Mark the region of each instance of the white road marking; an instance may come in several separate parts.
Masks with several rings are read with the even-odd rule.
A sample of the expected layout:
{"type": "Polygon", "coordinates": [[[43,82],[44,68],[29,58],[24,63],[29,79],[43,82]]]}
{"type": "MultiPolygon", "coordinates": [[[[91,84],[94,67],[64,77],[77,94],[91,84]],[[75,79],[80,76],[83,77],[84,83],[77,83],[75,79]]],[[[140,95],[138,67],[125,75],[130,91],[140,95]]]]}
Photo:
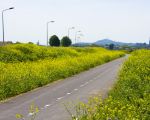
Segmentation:
{"type": "Polygon", "coordinates": [[[29,113],[28,116],[32,116],[36,113],[32,112],[34,113],[29,113]]]}
{"type": "Polygon", "coordinates": [[[79,89],[74,89],[74,91],[77,91],[79,89]]]}
{"type": "Polygon", "coordinates": [[[58,101],[64,98],[65,97],[59,97],[59,99],[58,97],[56,101],[58,101]]]}
{"type": "Polygon", "coordinates": [[[81,85],[80,86],[80,87],[84,87],[86,85],[83,84],[81,85]]]}
{"type": "Polygon", "coordinates": [[[91,83],[93,80],[90,80],[91,83]]]}
{"type": "Polygon", "coordinates": [[[88,82],[84,83],[86,84],[90,83],[88,82]]]}
{"type": "Polygon", "coordinates": [[[90,82],[86,82],[85,84],[80,85],[80,87],[83,87],[89,83],[90,82]]]}
{"type": "Polygon", "coordinates": [[[52,104],[48,104],[43,107],[45,108],[52,106],[50,105],[52,104]]]}
{"type": "Polygon", "coordinates": [[[70,95],[72,93],[67,93],[67,95],[70,95]]]}

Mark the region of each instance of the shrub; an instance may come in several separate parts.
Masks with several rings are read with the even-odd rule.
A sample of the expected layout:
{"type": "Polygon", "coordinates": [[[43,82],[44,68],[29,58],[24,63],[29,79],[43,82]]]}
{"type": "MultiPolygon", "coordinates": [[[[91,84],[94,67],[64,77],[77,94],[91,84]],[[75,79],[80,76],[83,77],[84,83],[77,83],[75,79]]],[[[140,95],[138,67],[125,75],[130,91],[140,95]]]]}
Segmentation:
{"type": "Polygon", "coordinates": [[[50,47],[51,46],[60,46],[60,42],[59,38],[55,35],[51,36],[51,38],[49,40],[50,47]]]}
{"type": "Polygon", "coordinates": [[[71,39],[68,37],[66,36],[62,38],[61,43],[62,46],[67,47],[71,45],[72,43],[71,39]]]}

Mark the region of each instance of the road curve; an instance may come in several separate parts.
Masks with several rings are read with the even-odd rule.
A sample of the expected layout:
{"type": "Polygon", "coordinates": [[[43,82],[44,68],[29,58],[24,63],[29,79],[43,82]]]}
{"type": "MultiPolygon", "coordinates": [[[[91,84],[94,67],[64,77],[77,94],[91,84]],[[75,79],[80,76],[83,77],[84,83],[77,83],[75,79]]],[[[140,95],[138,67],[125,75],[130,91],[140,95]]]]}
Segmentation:
{"type": "Polygon", "coordinates": [[[89,97],[98,93],[103,93],[101,94],[106,95],[109,90],[112,86],[115,80],[116,80],[117,74],[122,64],[126,58],[127,57],[124,57],[117,59],[105,64],[96,67],[69,78],[52,83],[46,86],[32,91],[16,97],[12,98],[12,99],[0,104],[0,120],[16,120],[15,116],[17,112],[24,115],[26,119],[30,117],[31,114],[28,111],[30,105],[34,102],[39,107],[40,111],[38,115],[36,120],[67,120],[71,119],[64,106],[64,103],[67,104],[67,102],[82,101],[86,101],[89,97]]]}

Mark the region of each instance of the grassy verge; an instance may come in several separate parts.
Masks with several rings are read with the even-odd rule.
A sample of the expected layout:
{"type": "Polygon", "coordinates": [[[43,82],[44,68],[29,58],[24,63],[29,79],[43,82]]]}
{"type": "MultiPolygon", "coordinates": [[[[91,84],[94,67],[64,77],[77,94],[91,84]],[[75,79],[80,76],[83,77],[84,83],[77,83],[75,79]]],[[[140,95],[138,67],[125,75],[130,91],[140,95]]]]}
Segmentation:
{"type": "Polygon", "coordinates": [[[73,119],[76,120],[76,119],[81,120],[150,120],[150,51],[148,50],[140,50],[132,53],[132,55],[124,64],[119,76],[119,79],[114,88],[110,91],[109,95],[110,96],[103,101],[102,102],[101,98],[97,97],[90,99],[88,104],[80,103],[77,107],[77,113],[73,119]]]}
{"type": "Polygon", "coordinates": [[[59,79],[65,78],[67,77],[88,69],[93,67],[107,62],[111,60],[115,59],[124,55],[124,53],[116,51],[111,51],[101,48],[50,48],[42,47],[34,45],[23,44],[19,44],[17,45],[11,45],[3,47],[0,48],[0,100],[3,100],[9,97],[11,97],[31,90],[42,86],[59,79]]]}

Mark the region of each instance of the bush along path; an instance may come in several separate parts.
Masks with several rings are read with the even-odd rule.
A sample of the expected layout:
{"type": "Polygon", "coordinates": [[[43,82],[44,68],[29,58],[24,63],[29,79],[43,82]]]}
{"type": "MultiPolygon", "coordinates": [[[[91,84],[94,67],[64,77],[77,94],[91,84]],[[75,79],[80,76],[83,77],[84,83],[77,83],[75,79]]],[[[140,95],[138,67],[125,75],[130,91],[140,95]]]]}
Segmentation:
{"type": "Polygon", "coordinates": [[[72,118],[74,120],[78,119],[79,120],[150,120],[150,51],[148,50],[139,50],[134,52],[133,52],[131,56],[129,58],[124,64],[122,69],[120,72],[118,81],[115,86],[110,92],[108,97],[104,100],[101,99],[101,97],[96,97],[89,100],[89,103],[85,104],[84,103],[80,103],[77,107],[77,115],[72,118]]]}
{"type": "Polygon", "coordinates": [[[80,72],[101,64],[105,63],[112,60],[120,57],[124,55],[124,53],[123,52],[115,51],[111,51],[101,48],[76,48],[72,47],[68,48],[60,47],[61,48],[53,47],[49,47],[51,48],[44,47],[28,44],[18,44],[14,45],[10,45],[2,47],[0,47],[0,100],[3,100],[10,97],[29,91],[47,84],[54,81],[71,76],[80,72]]]}

